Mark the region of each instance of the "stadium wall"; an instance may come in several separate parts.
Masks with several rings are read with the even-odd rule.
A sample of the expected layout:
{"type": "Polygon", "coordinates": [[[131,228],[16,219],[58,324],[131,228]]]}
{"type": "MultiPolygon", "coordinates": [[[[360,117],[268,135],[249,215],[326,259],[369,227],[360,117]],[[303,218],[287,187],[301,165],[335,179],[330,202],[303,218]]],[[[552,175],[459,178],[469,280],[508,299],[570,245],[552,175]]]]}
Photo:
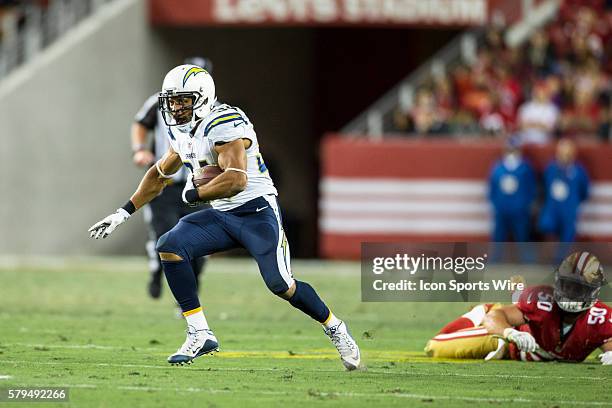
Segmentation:
{"type": "MultiPolygon", "coordinates": [[[[382,142],[328,135],[323,141],[321,149],[321,173],[319,211],[320,255],[330,258],[358,258],[360,254],[360,243],[365,241],[394,242],[418,241],[423,242],[468,241],[487,241],[492,229],[489,204],[486,197],[488,175],[493,163],[501,155],[502,143],[479,139],[475,141],[386,139],[382,142]]],[[[592,181],[591,198],[582,207],[578,230],[580,240],[610,242],[612,238],[612,175],[609,170],[609,159],[612,155],[612,145],[580,145],[578,160],[585,165],[592,181]]],[[[526,155],[540,172],[553,156],[555,148],[550,147],[528,147],[526,155]]]]}
{"type": "Polygon", "coordinates": [[[148,26],[144,2],[137,0],[117,0],[106,5],[96,14],[74,28],[29,63],[0,81],[0,115],[2,147],[0,151],[1,190],[0,211],[0,253],[23,254],[86,254],[142,252],[145,231],[142,222],[129,222],[112,241],[95,242],[88,239],[87,227],[125,203],[142,173],[132,165],[129,138],[129,129],[134,113],[157,87],[166,67],[166,49],[156,41],[148,26]]]}

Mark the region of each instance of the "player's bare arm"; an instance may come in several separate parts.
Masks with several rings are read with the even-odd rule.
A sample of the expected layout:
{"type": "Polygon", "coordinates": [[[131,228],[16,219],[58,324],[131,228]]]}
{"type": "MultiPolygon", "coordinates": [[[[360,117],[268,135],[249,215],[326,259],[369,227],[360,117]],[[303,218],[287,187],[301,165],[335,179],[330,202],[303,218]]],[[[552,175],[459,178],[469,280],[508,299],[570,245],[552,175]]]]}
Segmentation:
{"type": "Polygon", "coordinates": [[[513,328],[522,324],[526,323],[522,311],[515,305],[510,305],[490,311],[485,317],[483,324],[490,334],[498,335],[503,337],[509,341],[515,343],[520,351],[532,352],[539,348],[538,344],[530,333],[519,331],[513,328]]]}
{"type": "Polygon", "coordinates": [[[246,188],[248,181],[246,173],[247,164],[246,151],[251,145],[251,141],[247,139],[240,139],[227,143],[216,145],[215,149],[218,155],[218,165],[224,171],[208,183],[197,188],[197,196],[200,201],[209,201],[218,199],[231,197],[241,192],[246,188]]]}
{"type": "Polygon", "coordinates": [[[145,173],[136,191],[128,202],[123,207],[119,208],[112,214],[106,217],[89,228],[90,237],[97,239],[109,236],[119,225],[123,223],[138,209],[159,195],[165,186],[168,178],[179,170],[182,164],[180,157],[171,147],[165,155],[152,167],[145,173]]]}
{"type": "Polygon", "coordinates": [[[138,209],[159,195],[165,186],[169,177],[178,171],[182,165],[181,157],[170,147],[161,159],[145,173],[137,189],[130,200],[134,205],[135,209],[138,209]]]}
{"type": "Polygon", "coordinates": [[[490,334],[503,335],[504,330],[526,323],[524,319],[523,314],[516,305],[508,305],[488,312],[484,319],[483,324],[490,334]]]}

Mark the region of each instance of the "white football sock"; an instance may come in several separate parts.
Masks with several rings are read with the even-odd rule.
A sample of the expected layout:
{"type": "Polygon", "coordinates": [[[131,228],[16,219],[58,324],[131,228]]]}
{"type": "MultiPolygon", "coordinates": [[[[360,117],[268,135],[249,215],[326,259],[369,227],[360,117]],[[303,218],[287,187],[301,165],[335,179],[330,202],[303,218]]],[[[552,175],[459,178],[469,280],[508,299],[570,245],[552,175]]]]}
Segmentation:
{"type": "Polygon", "coordinates": [[[201,309],[198,311],[185,316],[188,326],[192,326],[196,330],[200,331],[201,330],[209,329],[207,321],[202,310],[201,309]]]}
{"type": "Polygon", "coordinates": [[[487,313],[485,305],[478,305],[473,308],[473,309],[466,313],[461,316],[468,319],[475,325],[473,326],[480,326],[482,323],[487,313]]]}
{"type": "Polygon", "coordinates": [[[322,325],[326,328],[328,328],[339,325],[342,321],[339,319],[330,311],[330,314],[328,318],[322,325]]]}

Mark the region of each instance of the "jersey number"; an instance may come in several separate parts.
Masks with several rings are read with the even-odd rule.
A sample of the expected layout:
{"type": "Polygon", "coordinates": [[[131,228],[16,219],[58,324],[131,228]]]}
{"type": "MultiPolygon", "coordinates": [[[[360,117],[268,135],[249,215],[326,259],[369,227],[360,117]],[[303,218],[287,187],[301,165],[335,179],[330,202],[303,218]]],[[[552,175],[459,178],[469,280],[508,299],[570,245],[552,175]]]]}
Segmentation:
{"type": "Polygon", "coordinates": [[[538,309],[548,312],[552,311],[553,307],[553,302],[552,304],[553,299],[552,295],[544,293],[545,292],[539,292],[538,295],[538,300],[537,305],[536,303],[538,309]]]}
{"type": "Polygon", "coordinates": [[[605,322],[607,311],[606,309],[594,307],[591,307],[588,318],[587,323],[590,325],[601,324],[605,322]]]}

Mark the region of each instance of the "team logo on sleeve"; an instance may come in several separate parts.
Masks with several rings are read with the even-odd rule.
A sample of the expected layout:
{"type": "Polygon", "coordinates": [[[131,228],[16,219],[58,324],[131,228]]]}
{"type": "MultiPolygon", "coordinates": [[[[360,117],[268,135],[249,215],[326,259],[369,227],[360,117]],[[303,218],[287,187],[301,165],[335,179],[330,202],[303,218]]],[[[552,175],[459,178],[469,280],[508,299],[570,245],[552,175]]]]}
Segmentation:
{"type": "Polygon", "coordinates": [[[194,76],[202,72],[207,72],[206,70],[200,67],[193,67],[191,68],[185,72],[183,80],[183,85],[184,87],[188,79],[192,76],[194,76]]]}

